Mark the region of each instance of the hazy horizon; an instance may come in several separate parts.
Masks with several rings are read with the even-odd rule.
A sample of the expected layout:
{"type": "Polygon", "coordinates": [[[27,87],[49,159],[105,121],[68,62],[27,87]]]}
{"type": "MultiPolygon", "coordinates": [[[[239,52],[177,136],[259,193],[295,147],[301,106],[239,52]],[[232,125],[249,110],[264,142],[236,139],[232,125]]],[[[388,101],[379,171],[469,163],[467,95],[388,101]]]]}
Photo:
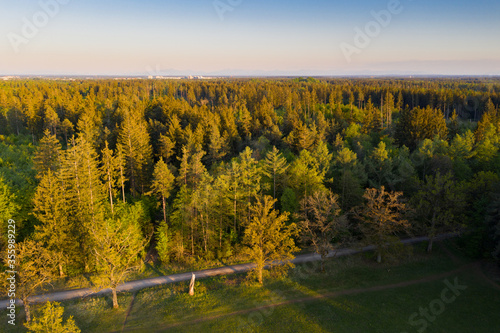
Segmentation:
{"type": "Polygon", "coordinates": [[[15,2],[0,0],[3,10],[0,14],[0,55],[0,75],[112,75],[137,75],[292,76],[435,75],[481,76],[500,75],[500,44],[496,32],[500,31],[500,2],[488,0],[471,1],[429,0],[374,1],[362,0],[354,2],[317,0],[311,1],[276,1],[269,3],[262,0],[250,1],[241,0],[137,1],[20,0],[15,2]]]}

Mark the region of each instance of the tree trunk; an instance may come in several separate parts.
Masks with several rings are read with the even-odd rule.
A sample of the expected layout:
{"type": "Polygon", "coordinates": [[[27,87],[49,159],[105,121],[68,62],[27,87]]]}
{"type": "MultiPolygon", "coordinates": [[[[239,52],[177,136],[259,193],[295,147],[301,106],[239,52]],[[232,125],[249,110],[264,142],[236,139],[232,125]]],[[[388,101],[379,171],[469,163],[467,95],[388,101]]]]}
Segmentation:
{"type": "Polygon", "coordinates": [[[162,195],[163,211],[164,218],[164,222],[167,223],[166,218],[166,209],[165,196],[162,195]]]}
{"type": "Polygon", "coordinates": [[[381,253],[379,252],[377,252],[377,263],[381,263],[381,253]]]}
{"type": "Polygon", "coordinates": [[[117,298],[117,294],[116,287],[114,287],[110,288],[112,289],[113,308],[118,310],[119,306],[117,298]]]}
{"type": "Polygon", "coordinates": [[[28,303],[27,299],[23,299],[23,302],[26,316],[26,320],[28,323],[31,322],[31,314],[29,302],[28,303]]]}
{"type": "Polygon", "coordinates": [[[112,191],[111,178],[109,170],[108,171],[108,188],[110,200],[111,210],[112,214],[114,214],[114,207],[112,191]]]}
{"type": "Polygon", "coordinates": [[[127,202],[126,201],[125,196],[125,190],[123,178],[124,177],[123,172],[123,167],[120,167],[121,184],[122,194],[123,203],[127,202]]]}
{"type": "Polygon", "coordinates": [[[262,285],[263,283],[263,269],[262,265],[259,264],[257,267],[258,282],[262,285]]]}
{"type": "Polygon", "coordinates": [[[237,204],[236,191],[235,189],[234,202],[234,232],[236,236],[237,234],[237,204]]]}
{"type": "Polygon", "coordinates": [[[195,254],[194,249],[194,221],[192,221],[191,224],[191,251],[192,249],[191,254],[193,255],[195,254]]]}
{"type": "Polygon", "coordinates": [[[60,277],[63,277],[64,276],[63,267],[61,263],[59,263],[59,271],[60,277]]]}
{"type": "Polygon", "coordinates": [[[430,237],[427,248],[427,252],[430,253],[432,252],[433,242],[434,238],[433,240],[433,237],[430,237]]]}
{"type": "Polygon", "coordinates": [[[195,277],[194,273],[192,273],[192,277],[190,282],[189,291],[189,295],[192,296],[194,295],[194,291],[195,277]]]}
{"type": "Polygon", "coordinates": [[[429,234],[429,241],[427,249],[427,251],[429,254],[432,250],[433,242],[435,233],[436,223],[436,217],[437,213],[435,212],[434,211],[433,216],[431,222],[431,226],[429,234]]]}

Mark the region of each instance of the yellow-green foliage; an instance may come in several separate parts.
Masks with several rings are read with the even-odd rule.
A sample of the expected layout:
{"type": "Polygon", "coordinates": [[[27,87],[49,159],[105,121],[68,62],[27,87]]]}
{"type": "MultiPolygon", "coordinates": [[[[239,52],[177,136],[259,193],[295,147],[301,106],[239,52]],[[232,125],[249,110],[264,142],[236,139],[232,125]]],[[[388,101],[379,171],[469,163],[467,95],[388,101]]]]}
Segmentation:
{"type": "Polygon", "coordinates": [[[82,332],[76,325],[72,315],[71,315],[65,323],[63,323],[63,318],[64,309],[59,303],[55,302],[47,302],[41,310],[41,314],[34,316],[32,322],[25,324],[25,327],[29,329],[29,332],[42,333],[77,333],[82,332]]]}

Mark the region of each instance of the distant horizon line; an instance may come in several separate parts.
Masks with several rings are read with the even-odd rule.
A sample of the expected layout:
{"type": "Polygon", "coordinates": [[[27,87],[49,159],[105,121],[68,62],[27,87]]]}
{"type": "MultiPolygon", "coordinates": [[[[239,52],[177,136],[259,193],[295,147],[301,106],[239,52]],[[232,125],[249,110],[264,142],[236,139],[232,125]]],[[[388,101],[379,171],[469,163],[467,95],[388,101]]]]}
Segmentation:
{"type": "Polygon", "coordinates": [[[77,78],[89,78],[97,79],[101,78],[130,79],[198,79],[202,78],[206,79],[229,78],[318,78],[371,78],[375,77],[382,78],[500,78],[500,74],[392,74],[327,74],[323,75],[311,74],[162,74],[155,75],[141,74],[0,74],[0,79],[7,80],[5,79],[30,78],[62,78],[66,79],[77,78]]]}

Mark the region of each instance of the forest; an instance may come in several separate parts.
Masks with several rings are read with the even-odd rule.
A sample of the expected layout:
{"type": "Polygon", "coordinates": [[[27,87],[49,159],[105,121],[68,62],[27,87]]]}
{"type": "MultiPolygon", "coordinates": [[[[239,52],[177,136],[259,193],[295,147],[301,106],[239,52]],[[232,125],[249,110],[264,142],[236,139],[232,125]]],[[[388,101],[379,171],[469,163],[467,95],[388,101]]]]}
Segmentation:
{"type": "MultiPolygon", "coordinates": [[[[324,257],[333,250],[354,244],[375,244],[377,262],[405,252],[397,241],[412,236],[429,236],[428,251],[432,251],[433,238],[442,233],[460,232],[459,245],[473,258],[499,258],[500,247],[500,78],[323,78],[229,79],[209,80],[71,80],[23,79],[0,82],[0,250],[5,258],[3,271],[8,269],[8,221],[15,221],[19,274],[18,295],[24,300],[58,277],[92,274],[95,284],[115,289],[145,257],[162,265],[229,260],[236,256],[247,256],[257,263],[256,278],[261,284],[267,273],[262,268],[275,260],[283,260],[300,251],[315,251],[324,257]]],[[[114,306],[118,306],[115,291],[114,306]]]]}

